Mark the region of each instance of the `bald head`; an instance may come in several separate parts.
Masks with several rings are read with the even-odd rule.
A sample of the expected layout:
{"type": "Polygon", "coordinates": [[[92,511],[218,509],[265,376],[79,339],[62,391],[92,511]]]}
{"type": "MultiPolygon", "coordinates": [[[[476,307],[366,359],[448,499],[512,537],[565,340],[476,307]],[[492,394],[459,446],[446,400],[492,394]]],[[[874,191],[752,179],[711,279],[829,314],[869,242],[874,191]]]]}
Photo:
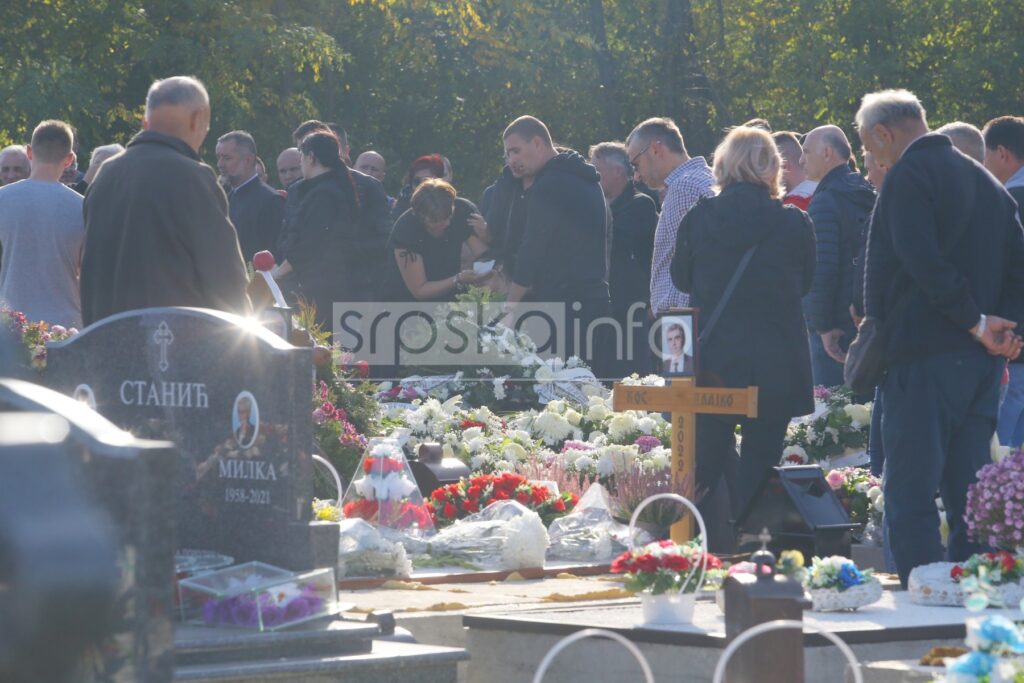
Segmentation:
{"type": "Polygon", "coordinates": [[[30,173],[30,164],[25,146],[20,145],[12,145],[0,150],[0,185],[5,185],[29,178],[30,173]]]}
{"type": "Polygon", "coordinates": [[[177,76],[154,82],[150,88],[146,100],[146,110],[143,126],[146,130],[150,130],[182,139],[197,152],[209,131],[210,111],[209,96],[203,84],[197,78],[186,76],[177,76]]]}
{"type": "Polygon", "coordinates": [[[803,145],[803,163],[806,174],[810,180],[819,181],[832,170],[838,166],[847,164],[851,154],[851,147],[844,132],[839,127],[832,125],[826,125],[814,129],[806,135],[803,145]]]}
{"type": "Polygon", "coordinates": [[[373,177],[382,182],[383,182],[386,175],[386,165],[384,157],[377,152],[372,150],[361,153],[356,161],[355,169],[360,172],[373,177]]]}
{"type": "Polygon", "coordinates": [[[286,189],[294,182],[302,177],[301,160],[301,152],[295,147],[290,147],[282,151],[277,158],[276,162],[276,166],[279,178],[282,188],[286,189]]]}

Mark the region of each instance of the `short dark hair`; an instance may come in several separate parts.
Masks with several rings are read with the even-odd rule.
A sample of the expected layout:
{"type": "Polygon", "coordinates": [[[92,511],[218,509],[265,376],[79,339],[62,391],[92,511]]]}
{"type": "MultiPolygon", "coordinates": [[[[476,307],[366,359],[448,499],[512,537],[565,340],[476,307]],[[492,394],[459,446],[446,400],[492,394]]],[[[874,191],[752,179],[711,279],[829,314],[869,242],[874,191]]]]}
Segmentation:
{"type": "Polygon", "coordinates": [[[658,141],[669,150],[678,154],[687,154],[681,132],[673,120],[666,117],[656,117],[647,119],[634,128],[627,138],[626,143],[628,147],[634,140],[638,140],[640,144],[646,145],[654,141],[658,141]]]}
{"type": "Polygon", "coordinates": [[[526,141],[531,140],[536,137],[540,137],[545,144],[553,147],[552,137],[546,125],[536,117],[525,115],[516,119],[507,126],[503,133],[503,140],[514,134],[526,141]]]}
{"type": "Polygon", "coordinates": [[[241,149],[252,155],[257,155],[257,150],[256,143],[252,135],[246,131],[242,130],[235,130],[220,136],[217,141],[218,144],[226,142],[233,142],[241,149]]]}
{"type": "Polygon", "coordinates": [[[1001,116],[986,123],[983,132],[986,147],[991,150],[995,150],[1000,146],[1006,147],[1018,160],[1024,160],[1024,118],[1015,116],[1001,116]]]}
{"type": "Polygon", "coordinates": [[[317,131],[332,132],[326,123],[316,120],[307,120],[298,126],[292,133],[292,138],[296,147],[299,147],[302,140],[310,134],[317,131]]]}
{"type": "Polygon", "coordinates": [[[44,120],[34,129],[31,140],[31,146],[33,158],[43,163],[55,163],[63,160],[72,152],[74,136],[72,129],[66,122],[55,120],[44,120]]]}
{"type": "Polygon", "coordinates": [[[771,125],[765,118],[754,118],[742,124],[742,126],[759,128],[769,133],[774,132],[771,125]]]}
{"type": "Polygon", "coordinates": [[[414,214],[424,220],[432,221],[440,221],[450,218],[454,212],[456,193],[455,189],[447,182],[439,178],[432,178],[424,181],[414,192],[410,201],[410,205],[414,214]]]}
{"type": "Polygon", "coordinates": [[[340,143],[335,134],[329,130],[317,130],[303,137],[299,145],[300,152],[307,156],[312,155],[319,164],[331,169],[340,169],[346,167],[340,157],[340,143]]]}

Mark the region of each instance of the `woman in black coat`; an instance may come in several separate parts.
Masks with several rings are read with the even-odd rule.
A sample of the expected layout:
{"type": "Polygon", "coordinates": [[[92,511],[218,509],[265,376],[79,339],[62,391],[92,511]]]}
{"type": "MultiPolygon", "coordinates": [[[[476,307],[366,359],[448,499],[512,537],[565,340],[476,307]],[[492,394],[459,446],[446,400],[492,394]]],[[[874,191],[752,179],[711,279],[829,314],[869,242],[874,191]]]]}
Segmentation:
{"type": "Polygon", "coordinates": [[[355,186],[347,167],[340,157],[338,140],[332,133],[318,132],[305,137],[300,144],[303,181],[292,186],[297,195],[298,211],[286,219],[285,232],[293,235],[283,255],[285,260],[272,271],[276,279],[294,272],[299,291],[295,293],[316,306],[316,321],[326,331],[331,331],[333,303],[359,300],[357,273],[361,266],[363,253],[357,222],[359,203],[355,186]]]}
{"type": "Polygon", "coordinates": [[[804,211],[781,204],[781,160],[770,136],[760,129],[741,127],[732,130],[715,152],[714,173],[721,194],[701,200],[681,221],[671,272],[675,286],[689,295],[705,322],[713,315],[744,255],[752,247],[756,249],[711,333],[700,345],[698,385],[759,388],[758,417],[699,416],[697,432],[697,485],[712,491],[725,474],[728,483],[737,423],[742,427],[741,455],[736,476],[736,499],[732,500],[733,514],[742,510],[769,469],[778,464],[789,419],[814,411],[809,349],[800,301],[812,285],[815,262],[815,244],[812,224],[804,211]]]}

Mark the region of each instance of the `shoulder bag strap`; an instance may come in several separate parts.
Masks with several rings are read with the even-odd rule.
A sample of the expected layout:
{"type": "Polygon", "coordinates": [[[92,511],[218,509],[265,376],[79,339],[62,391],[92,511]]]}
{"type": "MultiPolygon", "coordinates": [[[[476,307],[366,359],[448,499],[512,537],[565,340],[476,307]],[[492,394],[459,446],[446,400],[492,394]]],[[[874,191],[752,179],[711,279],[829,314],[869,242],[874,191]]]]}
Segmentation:
{"type": "Polygon", "coordinates": [[[754,254],[758,245],[754,245],[745,252],[740,262],[732,276],[718,304],[712,313],[698,340],[701,343],[705,343],[709,337],[724,309],[731,297],[738,283],[754,254]]]}

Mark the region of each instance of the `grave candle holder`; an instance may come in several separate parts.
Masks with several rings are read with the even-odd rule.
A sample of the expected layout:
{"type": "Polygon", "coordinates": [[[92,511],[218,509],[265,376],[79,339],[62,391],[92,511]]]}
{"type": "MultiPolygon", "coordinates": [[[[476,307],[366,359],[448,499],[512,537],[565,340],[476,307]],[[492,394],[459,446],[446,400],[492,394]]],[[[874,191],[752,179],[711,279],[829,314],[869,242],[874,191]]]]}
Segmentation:
{"type": "Polygon", "coordinates": [[[337,592],[334,569],[326,568],[298,574],[260,562],[251,562],[181,581],[179,585],[182,616],[184,620],[208,626],[223,626],[272,631],[336,613],[338,609],[337,592]]]}

